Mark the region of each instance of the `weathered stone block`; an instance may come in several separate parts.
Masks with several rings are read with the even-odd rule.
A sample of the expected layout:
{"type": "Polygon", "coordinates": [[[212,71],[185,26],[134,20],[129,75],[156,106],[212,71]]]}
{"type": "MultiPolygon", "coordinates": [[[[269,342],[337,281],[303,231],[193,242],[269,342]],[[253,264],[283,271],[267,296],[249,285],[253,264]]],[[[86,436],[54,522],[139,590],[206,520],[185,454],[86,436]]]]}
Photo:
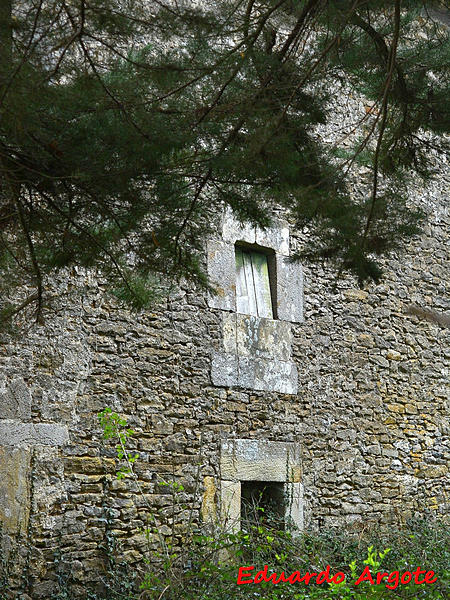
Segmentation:
{"type": "Polygon", "coordinates": [[[168,420],[162,416],[154,414],[151,417],[151,424],[152,432],[160,435],[173,433],[174,428],[173,423],[168,420]]]}
{"type": "Polygon", "coordinates": [[[29,477],[31,454],[29,450],[21,448],[8,448],[0,446],[0,520],[3,524],[6,533],[14,534],[18,533],[25,534],[27,529],[30,509],[30,502],[29,477]]]}
{"type": "Polygon", "coordinates": [[[17,419],[21,421],[29,421],[31,418],[31,395],[27,385],[21,377],[16,379],[12,380],[5,392],[0,393],[0,419],[17,419]]]}
{"type": "Polygon", "coordinates": [[[204,491],[202,501],[201,511],[202,521],[205,523],[215,523],[217,517],[216,510],[216,487],[214,477],[206,476],[204,479],[204,491]]]}
{"type": "Polygon", "coordinates": [[[273,226],[262,229],[247,223],[242,225],[234,216],[231,210],[227,209],[224,215],[222,230],[222,236],[223,240],[233,245],[238,241],[243,241],[250,244],[256,244],[262,247],[272,249],[277,253],[288,256],[290,251],[289,229],[286,223],[278,221],[273,226]]]}
{"type": "Polygon", "coordinates": [[[284,256],[277,255],[276,260],[277,284],[277,290],[276,294],[277,304],[277,315],[278,319],[295,323],[303,322],[303,271],[300,263],[289,262],[284,256]]]}
{"type": "Polygon", "coordinates": [[[276,358],[286,361],[290,361],[292,353],[291,348],[292,341],[291,326],[288,322],[241,314],[223,313],[223,342],[226,352],[235,353],[239,355],[254,358],[267,358],[272,359],[276,358]]]}
{"type": "Polygon", "coordinates": [[[280,392],[286,394],[296,394],[298,386],[298,376],[296,366],[293,362],[260,358],[241,357],[234,354],[214,353],[212,358],[211,377],[213,385],[228,387],[234,386],[249,389],[280,392]]]}
{"type": "Polygon", "coordinates": [[[211,377],[213,385],[226,387],[228,386],[232,387],[238,385],[238,359],[237,355],[231,354],[214,353],[212,358],[211,373],[211,377]]]}
{"type": "Polygon", "coordinates": [[[304,512],[303,508],[304,504],[303,493],[303,485],[300,483],[286,483],[285,486],[286,508],[285,513],[285,517],[287,524],[291,521],[294,526],[293,533],[303,531],[304,527],[304,512]]]}
{"type": "Polygon", "coordinates": [[[267,228],[263,230],[259,228],[256,229],[256,243],[261,246],[271,248],[277,253],[285,256],[289,256],[290,250],[289,246],[290,244],[290,239],[289,228],[281,223],[279,223],[272,227],[267,228]]]}
{"type": "Polygon", "coordinates": [[[298,447],[293,443],[274,442],[265,440],[238,440],[224,440],[221,445],[221,478],[226,480],[287,482],[292,481],[298,471],[300,461],[298,447]]]}
{"type": "Polygon", "coordinates": [[[359,301],[366,302],[368,299],[368,292],[360,289],[349,289],[344,292],[344,296],[346,300],[354,302],[359,301]]]}
{"type": "MultiPolygon", "coordinates": [[[[71,457],[70,459],[66,459],[65,464],[65,469],[66,473],[100,474],[104,473],[105,469],[102,459],[95,457],[71,457]]],[[[111,458],[108,462],[115,463],[111,458]]]]}
{"type": "Polygon", "coordinates": [[[25,447],[38,444],[56,446],[61,446],[69,441],[68,427],[52,423],[21,423],[11,420],[2,420],[0,423],[0,441],[3,446],[18,446],[25,447]]]}
{"type": "Polygon", "coordinates": [[[237,218],[233,214],[231,209],[227,209],[224,214],[222,229],[222,237],[224,241],[229,243],[234,248],[235,241],[244,241],[253,244],[256,242],[256,227],[248,223],[244,224],[240,223],[237,218]]]}
{"type": "Polygon", "coordinates": [[[220,513],[221,517],[221,523],[226,530],[235,532],[240,530],[241,495],[241,486],[240,482],[226,481],[222,479],[221,486],[221,509],[220,513]]]}
{"type": "Polygon", "coordinates": [[[235,311],[236,307],[236,277],[235,254],[234,246],[219,240],[210,240],[207,244],[207,256],[208,254],[207,268],[208,276],[211,283],[216,289],[216,294],[208,294],[208,305],[212,308],[231,311],[235,311]]]}

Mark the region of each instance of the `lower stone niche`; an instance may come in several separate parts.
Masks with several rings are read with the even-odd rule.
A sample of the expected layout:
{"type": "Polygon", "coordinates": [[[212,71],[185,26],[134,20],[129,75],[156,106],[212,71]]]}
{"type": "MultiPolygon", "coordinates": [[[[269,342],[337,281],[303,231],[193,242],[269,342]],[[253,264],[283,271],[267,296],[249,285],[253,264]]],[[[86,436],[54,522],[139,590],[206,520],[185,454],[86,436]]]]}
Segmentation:
{"type": "Polygon", "coordinates": [[[252,524],[262,523],[269,527],[273,527],[279,530],[284,530],[285,526],[285,512],[287,501],[283,483],[275,482],[247,481],[241,483],[241,530],[248,530],[252,524]]]}
{"type": "Polygon", "coordinates": [[[221,523],[227,530],[237,531],[248,526],[249,522],[251,506],[264,508],[274,506],[284,527],[291,529],[295,533],[303,530],[303,486],[301,482],[300,450],[298,444],[291,442],[276,442],[264,440],[253,440],[234,439],[221,441],[221,523]]]}

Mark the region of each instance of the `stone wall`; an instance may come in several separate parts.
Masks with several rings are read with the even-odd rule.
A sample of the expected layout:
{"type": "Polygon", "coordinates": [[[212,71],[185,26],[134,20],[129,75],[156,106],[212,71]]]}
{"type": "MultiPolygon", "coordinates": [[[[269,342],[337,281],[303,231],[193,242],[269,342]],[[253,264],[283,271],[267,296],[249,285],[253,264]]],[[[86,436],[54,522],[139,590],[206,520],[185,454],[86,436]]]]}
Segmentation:
{"type": "MultiPolygon", "coordinates": [[[[449,338],[446,289],[450,280],[447,198],[448,170],[443,169],[442,177],[427,190],[418,187],[411,192],[431,214],[424,235],[387,263],[383,282],[358,289],[351,277],[335,282],[335,273],[326,266],[304,265],[303,322],[291,322],[290,356],[297,370],[296,393],[248,389],[244,384],[211,379],[212,360],[224,349],[224,309],[210,306],[206,295],[184,285],[154,308],[134,315],[107,297],[93,275],[71,273],[57,284],[61,296],[44,326],[25,327],[20,338],[4,335],[0,349],[0,513],[6,535],[2,543],[7,548],[16,533],[30,540],[29,577],[33,598],[47,598],[55,584],[55,556],[62,554],[81,584],[96,577],[105,555],[100,547],[111,533],[123,541],[125,558],[136,561],[147,544],[140,528],[147,526],[147,508],[134,483],[115,478],[115,449],[103,441],[97,415],[107,405],[125,417],[136,432],[133,443],[140,455],[136,468],[140,484],[163,536],[174,532],[179,542],[190,519],[194,526],[220,519],[221,498],[242,476],[221,473],[224,448],[257,439],[262,453],[295,448],[293,467],[277,480],[298,486],[297,521],[308,529],[327,526],[361,527],[371,522],[387,524],[426,512],[442,515],[448,510],[448,441],[447,420],[449,338]],[[174,505],[172,488],[162,482],[175,480],[184,486],[174,505]]],[[[291,233],[292,248],[304,241],[291,233]]]]}

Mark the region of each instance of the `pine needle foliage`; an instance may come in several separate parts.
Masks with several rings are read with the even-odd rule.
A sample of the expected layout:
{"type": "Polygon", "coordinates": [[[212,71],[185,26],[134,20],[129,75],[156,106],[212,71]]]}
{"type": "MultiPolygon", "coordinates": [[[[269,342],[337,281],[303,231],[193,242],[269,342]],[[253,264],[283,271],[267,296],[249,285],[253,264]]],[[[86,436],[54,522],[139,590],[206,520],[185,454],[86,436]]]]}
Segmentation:
{"type": "MultiPolygon", "coordinates": [[[[307,257],[331,259],[338,269],[355,273],[360,282],[381,277],[379,259],[419,232],[424,214],[407,203],[407,189],[411,176],[431,177],[430,152],[447,151],[450,44],[445,7],[416,0],[213,0],[209,2],[164,0],[17,0],[4,2],[0,12],[0,261],[5,299],[18,287],[35,286],[36,319],[41,320],[46,277],[66,266],[79,265],[101,269],[120,298],[139,308],[153,302],[157,276],[169,279],[185,277],[208,287],[201,259],[205,240],[227,205],[240,220],[268,227],[275,206],[283,206],[298,229],[307,224],[312,237],[307,257]],[[355,115],[355,130],[349,138],[354,145],[322,142],[316,132],[332,119],[336,97],[343,89],[372,103],[367,115],[355,115]],[[361,164],[371,173],[365,194],[355,198],[348,184],[361,164]]],[[[9,304],[4,314],[17,314],[9,304]]]]}

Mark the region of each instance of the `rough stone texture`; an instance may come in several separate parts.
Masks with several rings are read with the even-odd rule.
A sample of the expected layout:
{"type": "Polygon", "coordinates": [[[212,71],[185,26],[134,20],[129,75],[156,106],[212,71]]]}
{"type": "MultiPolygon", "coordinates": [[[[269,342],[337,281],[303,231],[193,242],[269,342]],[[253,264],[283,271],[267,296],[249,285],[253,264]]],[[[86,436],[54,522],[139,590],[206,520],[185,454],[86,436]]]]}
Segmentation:
{"type": "Polygon", "coordinates": [[[8,387],[0,388],[0,419],[19,419],[23,421],[29,421],[31,418],[31,398],[29,390],[22,378],[18,378],[11,381],[8,387]]]}
{"type": "MultiPolygon", "coordinates": [[[[443,157],[434,157],[441,177],[425,189],[419,182],[411,185],[411,198],[430,214],[424,234],[384,262],[385,276],[379,285],[370,283],[361,291],[349,276],[335,281],[336,272],[327,265],[304,265],[304,322],[292,324],[292,361],[298,370],[298,391],[292,395],[211,382],[211,354],[224,355],[224,306],[208,304],[208,298],[184,284],[154,309],[132,314],[103,293],[102,283],[91,273],[68,273],[66,278],[51,283],[62,298],[43,326],[33,326],[21,337],[2,336],[0,347],[0,418],[16,427],[48,425],[68,428],[69,439],[60,446],[44,444],[46,437],[30,436],[25,450],[2,449],[2,473],[17,475],[29,487],[30,515],[4,521],[10,534],[28,520],[27,533],[36,555],[30,566],[29,579],[35,597],[45,598],[54,582],[55,552],[60,547],[80,586],[97,577],[102,546],[111,530],[124,544],[123,554],[132,562],[147,550],[142,530],[147,525],[146,508],[135,483],[115,479],[115,448],[103,440],[96,414],[107,405],[125,417],[136,433],[130,445],[141,454],[135,466],[139,482],[163,536],[174,531],[175,547],[181,545],[192,507],[192,526],[200,526],[203,493],[215,485],[216,511],[239,482],[224,482],[220,465],[220,442],[239,439],[296,444],[301,456],[291,483],[302,483],[305,529],[327,526],[363,528],[370,523],[401,523],[412,515],[448,513],[449,465],[448,461],[449,329],[442,315],[448,315],[449,249],[448,165],[443,157]],[[171,487],[160,485],[163,480],[180,482],[185,489],[173,501],[171,487]]],[[[12,482],[2,493],[12,513],[24,504],[15,499],[12,482]]],[[[289,242],[293,251],[308,242],[306,234],[291,232],[289,242]]],[[[353,115],[356,120],[365,114],[362,102],[353,115]]],[[[339,117],[335,126],[338,132],[346,123],[339,117]]],[[[2,439],[11,441],[11,433],[2,429],[2,439]]],[[[361,173],[358,186],[370,177],[361,173]]],[[[18,497],[27,500],[25,487],[18,497]]],[[[157,537],[150,544],[157,549],[157,537]]]]}
{"type": "Polygon", "coordinates": [[[303,485],[300,483],[285,483],[285,494],[287,502],[285,514],[286,523],[290,526],[294,535],[299,532],[302,532],[304,528],[303,507],[303,485]]]}
{"type": "Polygon", "coordinates": [[[202,502],[201,513],[201,518],[204,523],[211,523],[215,524],[217,520],[217,504],[216,491],[217,493],[214,477],[208,476],[204,478],[204,490],[202,502]]]}
{"type": "Polygon", "coordinates": [[[232,311],[236,310],[236,296],[235,253],[234,246],[220,240],[209,240],[207,245],[208,267],[208,276],[215,289],[216,294],[210,294],[208,298],[208,303],[211,308],[232,311]]]}
{"type": "Polygon", "coordinates": [[[237,481],[227,481],[223,480],[221,484],[221,521],[226,531],[235,532],[240,531],[241,499],[241,484],[237,481]]]}
{"type": "Polygon", "coordinates": [[[300,264],[291,262],[285,257],[277,255],[276,259],[277,283],[277,315],[279,319],[294,323],[301,323],[303,319],[303,270],[300,264]]]}
{"type": "Polygon", "coordinates": [[[275,358],[288,362],[292,356],[292,341],[291,324],[285,321],[276,320],[241,314],[223,312],[223,345],[226,352],[246,356],[251,356],[257,358],[275,358]]]}

